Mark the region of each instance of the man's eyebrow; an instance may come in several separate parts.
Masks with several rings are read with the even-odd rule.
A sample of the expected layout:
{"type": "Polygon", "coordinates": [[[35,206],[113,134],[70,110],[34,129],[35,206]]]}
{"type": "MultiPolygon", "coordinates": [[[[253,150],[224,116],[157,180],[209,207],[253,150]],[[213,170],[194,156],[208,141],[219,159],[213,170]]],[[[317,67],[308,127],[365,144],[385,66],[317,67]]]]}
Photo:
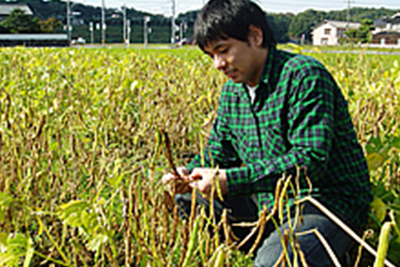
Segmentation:
{"type": "Polygon", "coordinates": [[[212,51],[216,51],[217,50],[221,47],[227,45],[224,43],[219,43],[215,45],[212,49],[212,51]]]}
{"type": "Polygon", "coordinates": [[[216,51],[222,47],[226,46],[228,44],[224,43],[217,43],[216,45],[208,50],[205,49],[203,50],[205,54],[209,55],[210,56],[216,51]]]}

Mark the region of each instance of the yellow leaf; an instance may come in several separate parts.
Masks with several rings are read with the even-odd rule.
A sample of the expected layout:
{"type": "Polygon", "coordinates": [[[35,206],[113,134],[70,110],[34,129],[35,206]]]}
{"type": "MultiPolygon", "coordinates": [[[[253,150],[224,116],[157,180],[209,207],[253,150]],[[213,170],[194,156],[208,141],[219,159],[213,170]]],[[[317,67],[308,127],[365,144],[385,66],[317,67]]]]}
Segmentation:
{"type": "Polygon", "coordinates": [[[368,166],[370,171],[373,171],[381,167],[384,162],[384,158],[380,155],[377,153],[372,153],[368,155],[367,156],[366,158],[368,166]]]}
{"type": "Polygon", "coordinates": [[[0,233],[0,249],[2,245],[3,246],[6,247],[7,245],[7,241],[9,234],[5,233],[0,233]]]}
{"type": "Polygon", "coordinates": [[[381,222],[385,219],[387,210],[385,203],[379,198],[377,197],[375,197],[373,201],[372,201],[370,205],[377,219],[381,222]]]}
{"type": "Polygon", "coordinates": [[[0,266],[3,266],[5,264],[19,260],[17,259],[19,258],[15,256],[7,253],[0,253],[0,266]]]}

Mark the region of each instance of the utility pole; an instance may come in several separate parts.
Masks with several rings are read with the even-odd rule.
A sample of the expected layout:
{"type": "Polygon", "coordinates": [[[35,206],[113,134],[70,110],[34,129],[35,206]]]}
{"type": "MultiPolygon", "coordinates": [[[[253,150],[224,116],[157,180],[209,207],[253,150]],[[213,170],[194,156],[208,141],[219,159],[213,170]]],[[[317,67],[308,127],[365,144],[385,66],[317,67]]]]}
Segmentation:
{"type": "Polygon", "coordinates": [[[93,46],[94,38],[93,33],[94,29],[93,22],[89,22],[89,26],[90,36],[91,43],[93,46]]]}
{"type": "Polygon", "coordinates": [[[145,16],[144,19],[144,28],[143,26],[144,30],[144,47],[147,47],[148,41],[148,27],[147,25],[149,21],[150,23],[150,18],[149,16],[145,16]]]}
{"type": "Polygon", "coordinates": [[[126,47],[129,47],[130,41],[131,25],[131,21],[129,20],[127,20],[127,40],[126,47]]]}
{"type": "Polygon", "coordinates": [[[106,27],[105,18],[105,0],[102,0],[101,18],[102,24],[102,28],[101,26],[102,32],[102,36],[101,43],[103,47],[105,44],[105,31],[106,27]]]}
{"type": "Polygon", "coordinates": [[[348,0],[347,1],[347,8],[346,23],[347,21],[346,26],[346,31],[350,30],[349,29],[350,17],[350,13],[351,3],[354,1],[348,0]]]}
{"type": "Polygon", "coordinates": [[[179,32],[180,40],[184,39],[183,38],[183,26],[184,26],[183,22],[180,23],[179,32]]]}
{"type": "Polygon", "coordinates": [[[123,11],[123,42],[126,47],[127,44],[127,29],[126,12],[126,5],[124,2],[123,11]]]}
{"type": "Polygon", "coordinates": [[[67,14],[66,13],[67,17],[67,33],[68,45],[71,45],[71,31],[70,14],[71,16],[70,7],[70,0],[67,0],[67,6],[66,10],[67,14]]]}
{"type": "Polygon", "coordinates": [[[175,23],[175,4],[176,6],[175,0],[172,0],[172,9],[171,26],[171,44],[174,45],[175,43],[175,29],[176,31],[175,26],[176,28],[175,23]]]}

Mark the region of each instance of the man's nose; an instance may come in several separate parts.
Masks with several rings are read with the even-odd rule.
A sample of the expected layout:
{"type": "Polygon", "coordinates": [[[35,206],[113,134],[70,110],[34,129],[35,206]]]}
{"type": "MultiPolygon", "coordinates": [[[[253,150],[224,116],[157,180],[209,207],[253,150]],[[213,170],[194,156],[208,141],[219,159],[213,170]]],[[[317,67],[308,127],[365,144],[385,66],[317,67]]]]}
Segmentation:
{"type": "Polygon", "coordinates": [[[224,58],[222,56],[218,55],[214,55],[213,60],[214,67],[219,70],[220,70],[226,66],[226,62],[224,58]]]}

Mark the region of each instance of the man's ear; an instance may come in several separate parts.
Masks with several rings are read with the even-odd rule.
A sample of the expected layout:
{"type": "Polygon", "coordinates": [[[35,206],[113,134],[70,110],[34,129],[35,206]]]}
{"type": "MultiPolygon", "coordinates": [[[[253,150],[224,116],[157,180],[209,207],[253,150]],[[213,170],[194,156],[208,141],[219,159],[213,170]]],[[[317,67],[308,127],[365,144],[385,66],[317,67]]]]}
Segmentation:
{"type": "Polygon", "coordinates": [[[263,34],[261,29],[260,28],[253,25],[250,25],[249,27],[249,31],[248,38],[249,44],[253,44],[256,46],[262,46],[263,40],[263,34]]]}

